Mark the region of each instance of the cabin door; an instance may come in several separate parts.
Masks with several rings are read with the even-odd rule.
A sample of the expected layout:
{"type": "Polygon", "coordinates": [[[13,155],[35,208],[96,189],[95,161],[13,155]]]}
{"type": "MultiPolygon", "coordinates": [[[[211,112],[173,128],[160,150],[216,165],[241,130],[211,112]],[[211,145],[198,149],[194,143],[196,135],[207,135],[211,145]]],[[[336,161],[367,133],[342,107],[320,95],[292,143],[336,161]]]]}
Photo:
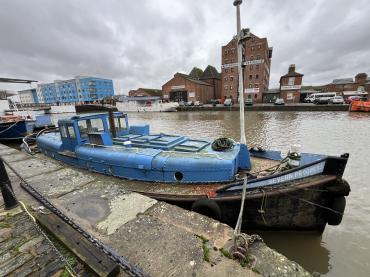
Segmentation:
{"type": "Polygon", "coordinates": [[[67,125],[63,125],[59,126],[60,132],[64,150],[70,151],[74,152],[75,150],[76,145],[78,144],[77,141],[75,130],[73,124],[65,124],[67,125]]]}

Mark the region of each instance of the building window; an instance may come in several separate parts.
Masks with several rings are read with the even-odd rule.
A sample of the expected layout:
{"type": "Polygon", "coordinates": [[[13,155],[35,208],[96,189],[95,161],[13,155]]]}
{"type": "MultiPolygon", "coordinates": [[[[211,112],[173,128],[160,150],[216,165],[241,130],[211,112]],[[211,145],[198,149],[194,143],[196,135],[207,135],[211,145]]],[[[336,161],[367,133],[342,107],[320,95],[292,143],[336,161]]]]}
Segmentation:
{"type": "Polygon", "coordinates": [[[260,55],[257,55],[257,60],[261,59],[260,58],[260,55]]]}
{"type": "Polygon", "coordinates": [[[249,84],[249,88],[252,88],[253,87],[252,84],[249,84]]]}
{"type": "Polygon", "coordinates": [[[252,54],[250,57],[250,60],[253,60],[254,58],[254,56],[252,54]]]}
{"type": "Polygon", "coordinates": [[[255,88],[258,88],[259,86],[259,84],[257,82],[255,85],[255,88]]]}
{"type": "Polygon", "coordinates": [[[249,75],[249,80],[252,80],[253,76],[251,75],[249,75]]]}
{"type": "Polygon", "coordinates": [[[256,67],[257,71],[259,69],[259,65],[257,63],[256,67]]]}
{"type": "Polygon", "coordinates": [[[227,90],[228,88],[227,84],[226,86],[225,84],[224,89],[227,90]]]}
{"type": "Polygon", "coordinates": [[[257,98],[257,94],[254,95],[255,99],[257,98]]]}
{"type": "Polygon", "coordinates": [[[261,45],[258,45],[258,49],[261,49],[261,45]]]}
{"type": "Polygon", "coordinates": [[[251,51],[254,51],[255,49],[253,45],[251,48],[251,51]]]}
{"type": "Polygon", "coordinates": [[[228,77],[225,77],[224,80],[227,81],[228,79],[228,77]]]}
{"type": "Polygon", "coordinates": [[[230,90],[234,89],[233,88],[233,86],[230,86],[230,90]]]}
{"type": "Polygon", "coordinates": [[[230,81],[233,81],[233,78],[235,77],[231,76],[230,77],[230,81]]]}
{"type": "Polygon", "coordinates": [[[227,67],[225,70],[226,74],[228,71],[227,67]]]}
{"type": "Polygon", "coordinates": [[[230,68],[232,69],[229,71],[234,72],[234,68],[230,68]]]}
{"type": "Polygon", "coordinates": [[[257,73],[256,75],[256,79],[259,79],[259,75],[257,73]]]}
{"type": "Polygon", "coordinates": [[[250,65],[250,70],[253,70],[253,65],[250,65]]]}
{"type": "Polygon", "coordinates": [[[295,77],[289,77],[288,81],[288,85],[294,85],[295,77]]]}

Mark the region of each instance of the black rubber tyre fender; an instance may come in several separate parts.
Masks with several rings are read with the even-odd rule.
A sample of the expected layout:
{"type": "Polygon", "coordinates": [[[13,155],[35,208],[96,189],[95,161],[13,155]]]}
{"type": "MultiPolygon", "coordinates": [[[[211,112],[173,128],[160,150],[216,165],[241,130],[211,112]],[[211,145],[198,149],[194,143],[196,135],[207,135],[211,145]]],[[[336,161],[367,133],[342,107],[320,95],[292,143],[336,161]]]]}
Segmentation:
{"type": "Polygon", "coordinates": [[[346,198],[343,196],[338,196],[334,198],[332,204],[330,208],[334,210],[339,212],[340,213],[335,213],[331,211],[328,211],[327,216],[327,221],[329,225],[333,225],[335,226],[340,224],[342,220],[343,216],[343,213],[345,209],[346,203],[346,198]]]}
{"type": "Polygon", "coordinates": [[[349,183],[346,180],[342,179],[342,180],[332,185],[325,188],[332,194],[338,196],[348,196],[351,190],[350,187],[349,183]]]}
{"type": "Polygon", "coordinates": [[[193,211],[203,215],[207,216],[216,220],[220,220],[221,218],[221,210],[219,206],[214,200],[208,199],[202,199],[196,201],[192,204],[191,211],[193,211]]]}

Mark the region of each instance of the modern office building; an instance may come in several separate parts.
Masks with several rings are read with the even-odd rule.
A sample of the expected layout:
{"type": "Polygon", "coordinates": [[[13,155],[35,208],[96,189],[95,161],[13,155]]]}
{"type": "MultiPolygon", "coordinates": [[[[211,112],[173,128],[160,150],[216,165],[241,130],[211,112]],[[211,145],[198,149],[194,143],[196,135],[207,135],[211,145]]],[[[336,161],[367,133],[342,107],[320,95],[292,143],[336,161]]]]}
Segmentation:
{"type": "Polygon", "coordinates": [[[36,89],[36,93],[39,103],[54,104],[67,104],[86,103],[90,103],[101,100],[106,97],[113,96],[114,92],[113,84],[112,80],[94,77],[82,76],[78,76],[73,79],[67,80],[57,80],[52,83],[44,84],[39,84],[36,89]]]}
{"type": "MultiPolygon", "coordinates": [[[[267,38],[260,38],[249,31],[249,29],[243,29],[242,43],[243,49],[242,61],[243,67],[244,90],[245,98],[252,98],[254,102],[261,103],[263,99],[263,93],[268,91],[272,53],[272,47],[268,46],[267,38]]],[[[221,94],[223,98],[231,98],[236,102],[238,99],[238,74],[237,51],[237,39],[235,36],[228,44],[222,47],[222,92],[221,94]]]]}

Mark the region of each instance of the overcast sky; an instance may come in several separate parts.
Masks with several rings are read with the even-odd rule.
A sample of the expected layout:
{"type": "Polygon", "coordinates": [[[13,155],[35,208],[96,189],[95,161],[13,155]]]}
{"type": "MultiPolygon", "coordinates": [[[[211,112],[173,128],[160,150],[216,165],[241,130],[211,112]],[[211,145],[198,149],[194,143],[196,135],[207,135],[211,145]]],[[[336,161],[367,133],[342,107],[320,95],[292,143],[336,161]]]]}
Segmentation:
{"type": "MultiPolygon", "coordinates": [[[[159,88],[177,72],[188,73],[194,65],[204,69],[209,63],[220,70],[221,54],[221,46],[227,43],[236,32],[235,11],[231,0],[142,0],[138,1],[116,0],[97,1],[89,0],[78,1],[72,0],[55,1],[49,0],[1,0],[0,13],[0,76],[7,77],[36,79],[42,82],[51,82],[56,79],[67,79],[77,75],[90,75],[113,79],[116,93],[127,93],[128,90],[139,87],[150,87],[159,88]]],[[[370,9],[369,0],[306,0],[302,1],[290,0],[244,0],[241,10],[242,20],[242,27],[249,27],[254,34],[261,37],[267,37],[270,46],[274,48],[273,53],[270,83],[270,88],[278,87],[278,78],[287,71],[289,64],[296,63],[297,71],[304,74],[303,84],[327,84],[334,78],[351,77],[360,72],[370,73],[370,9]]],[[[27,87],[11,87],[15,89],[26,89],[27,87]]],[[[0,88],[6,88],[5,84],[0,84],[0,88]]]]}

